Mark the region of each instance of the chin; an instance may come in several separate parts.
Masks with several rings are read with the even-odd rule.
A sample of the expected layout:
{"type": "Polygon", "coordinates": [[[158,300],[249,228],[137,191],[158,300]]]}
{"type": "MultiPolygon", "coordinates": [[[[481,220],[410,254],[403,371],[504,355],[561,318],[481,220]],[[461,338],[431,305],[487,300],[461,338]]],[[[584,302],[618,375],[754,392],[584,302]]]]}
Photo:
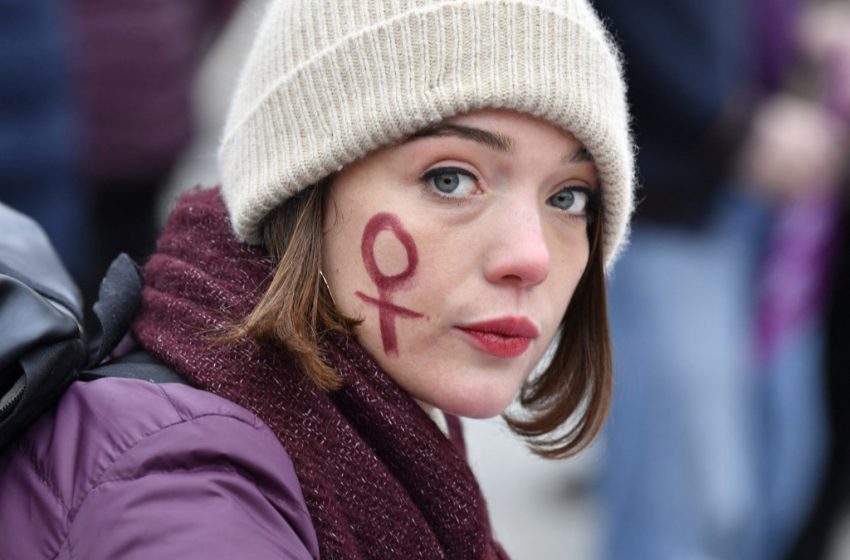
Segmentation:
{"type": "Polygon", "coordinates": [[[499,390],[491,385],[484,390],[478,389],[461,390],[437,399],[432,404],[444,412],[457,416],[475,419],[488,419],[502,414],[512,402],[515,392],[515,387],[503,390],[499,390]]]}

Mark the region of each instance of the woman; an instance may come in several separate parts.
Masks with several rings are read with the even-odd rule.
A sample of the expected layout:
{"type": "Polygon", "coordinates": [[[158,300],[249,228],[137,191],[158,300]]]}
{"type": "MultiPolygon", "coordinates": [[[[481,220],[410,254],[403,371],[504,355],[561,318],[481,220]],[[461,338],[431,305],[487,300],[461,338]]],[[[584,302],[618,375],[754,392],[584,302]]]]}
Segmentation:
{"type": "Polygon", "coordinates": [[[632,158],[618,54],[584,0],[368,1],[273,1],[241,76],[220,151],[222,190],[194,191],[179,203],[145,271],[144,303],[133,330],[134,339],[197,388],[112,379],[71,386],[55,412],[40,419],[2,468],[3,503],[26,499],[43,520],[36,531],[0,506],[0,520],[24,537],[0,544],[14,557],[101,558],[505,558],[492,536],[480,492],[464,459],[455,415],[486,417],[501,413],[517,391],[528,415],[507,421],[538,453],[552,457],[570,456],[589,442],[602,423],[611,383],[603,268],[613,262],[625,239],[632,198],[632,158]],[[528,378],[551,344],[549,367],[528,378]]]}

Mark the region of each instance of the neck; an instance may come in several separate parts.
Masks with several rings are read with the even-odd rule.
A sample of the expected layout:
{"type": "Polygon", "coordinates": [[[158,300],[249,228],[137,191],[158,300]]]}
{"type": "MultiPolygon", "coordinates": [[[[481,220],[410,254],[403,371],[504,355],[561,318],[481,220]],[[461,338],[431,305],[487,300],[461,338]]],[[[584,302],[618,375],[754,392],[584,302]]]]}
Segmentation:
{"type": "Polygon", "coordinates": [[[414,401],[423,409],[428,416],[437,426],[443,434],[447,437],[449,436],[448,424],[444,414],[441,410],[429,404],[414,398],[414,401]]]}

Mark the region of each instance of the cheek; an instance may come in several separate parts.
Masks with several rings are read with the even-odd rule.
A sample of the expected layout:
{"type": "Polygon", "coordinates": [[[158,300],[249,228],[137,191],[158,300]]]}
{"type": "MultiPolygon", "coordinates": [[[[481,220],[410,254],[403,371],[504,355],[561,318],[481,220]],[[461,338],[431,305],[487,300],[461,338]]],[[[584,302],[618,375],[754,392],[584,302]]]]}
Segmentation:
{"type": "Polygon", "coordinates": [[[559,324],[588,265],[589,260],[589,246],[586,239],[576,238],[574,242],[561,247],[558,253],[560,256],[555,260],[547,283],[546,298],[550,301],[552,310],[558,310],[552,320],[559,324]]]}
{"type": "MultiPolygon", "coordinates": [[[[377,268],[377,273],[383,276],[391,277],[403,274],[410,265],[410,250],[401,243],[397,237],[388,232],[382,232],[378,235],[372,250],[377,268]]],[[[364,246],[362,250],[368,250],[364,246]]]]}
{"type": "Polygon", "coordinates": [[[589,235],[585,226],[572,228],[565,234],[554,239],[553,254],[559,257],[554,261],[558,269],[557,273],[563,277],[573,279],[570,285],[576,284],[586,268],[589,261],[590,249],[589,235]]]}
{"type": "Polygon", "coordinates": [[[361,240],[361,253],[364,267],[367,271],[374,287],[367,292],[357,290],[354,295],[367,306],[367,318],[364,329],[374,324],[374,320],[368,320],[368,313],[377,314],[383,352],[387,355],[399,356],[397,324],[400,320],[428,320],[427,314],[399,305],[396,300],[396,293],[407,291],[411,288],[417,275],[419,259],[416,243],[397,216],[389,213],[380,213],[373,216],[365,225],[361,240]],[[379,244],[379,237],[388,238],[396,240],[396,244],[389,241],[379,244]]]}

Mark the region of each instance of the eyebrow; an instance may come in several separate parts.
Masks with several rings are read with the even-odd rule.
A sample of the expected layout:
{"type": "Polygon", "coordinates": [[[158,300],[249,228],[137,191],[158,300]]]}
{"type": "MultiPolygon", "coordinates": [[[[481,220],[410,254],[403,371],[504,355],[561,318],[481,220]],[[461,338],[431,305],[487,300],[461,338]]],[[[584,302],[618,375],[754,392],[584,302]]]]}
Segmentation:
{"type": "Polygon", "coordinates": [[[564,163],[582,163],[586,162],[590,163],[594,163],[594,159],[591,153],[584,146],[580,146],[576,151],[571,154],[567,154],[562,161],[564,163]]]}
{"type": "MultiPolygon", "coordinates": [[[[410,136],[408,140],[420,138],[446,136],[453,136],[474,141],[501,152],[509,153],[513,151],[514,145],[513,140],[507,136],[472,127],[446,123],[442,123],[435,126],[423,129],[410,136]]],[[[584,146],[580,146],[578,149],[562,158],[562,163],[566,164],[573,163],[593,163],[594,159],[592,155],[584,146]]]]}
{"type": "Polygon", "coordinates": [[[512,139],[503,135],[476,128],[444,123],[421,130],[413,134],[409,139],[439,136],[454,136],[474,141],[498,151],[509,153],[513,150],[514,145],[512,139]]]}

